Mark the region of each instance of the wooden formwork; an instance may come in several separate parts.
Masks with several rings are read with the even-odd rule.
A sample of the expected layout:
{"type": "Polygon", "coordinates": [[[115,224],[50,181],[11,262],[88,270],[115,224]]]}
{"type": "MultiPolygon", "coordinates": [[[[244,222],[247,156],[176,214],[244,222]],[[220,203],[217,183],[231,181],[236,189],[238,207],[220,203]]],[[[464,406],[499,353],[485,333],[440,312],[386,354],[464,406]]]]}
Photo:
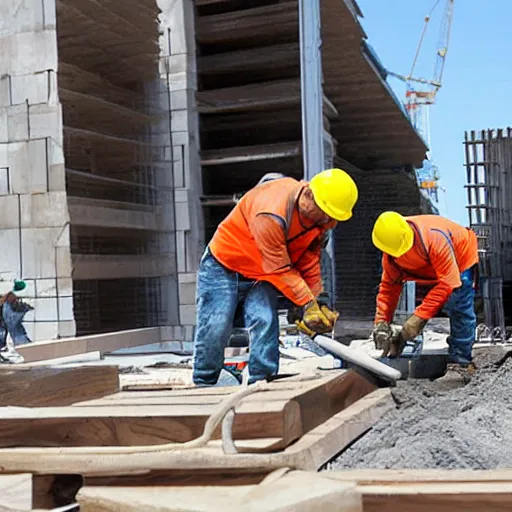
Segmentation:
{"type": "Polygon", "coordinates": [[[246,397],[236,406],[232,432],[236,453],[227,453],[219,425],[211,431],[211,439],[196,443],[207,422],[239,388],[198,388],[145,391],[120,391],[117,368],[105,366],[50,367],[25,365],[0,371],[0,378],[17,380],[21,389],[30,390],[24,383],[39,374],[40,390],[30,400],[21,393],[0,404],[0,471],[1,475],[22,474],[29,476],[33,506],[50,508],[73,499],[78,489],[84,486],[92,488],[107,486],[111,489],[144,487],[151,495],[156,487],[165,487],[169,493],[184,479],[190,481],[214,482],[223,474],[228,481],[235,475],[245,475],[254,482],[253,474],[262,475],[283,467],[315,471],[372,426],[394,404],[388,389],[380,389],[351,370],[323,370],[262,384],[261,390],[246,397]]]}

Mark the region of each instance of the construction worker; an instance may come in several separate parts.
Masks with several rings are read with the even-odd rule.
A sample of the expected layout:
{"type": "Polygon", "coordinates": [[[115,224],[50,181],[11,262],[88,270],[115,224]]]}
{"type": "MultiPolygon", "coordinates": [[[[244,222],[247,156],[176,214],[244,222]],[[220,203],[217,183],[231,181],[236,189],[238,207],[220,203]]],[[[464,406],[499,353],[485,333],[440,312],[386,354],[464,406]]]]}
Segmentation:
{"type": "Polygon", "coordinates": [[[358,197],[356,184],[348,174],[338,168],[318,173],[310,182],[276,176],[259,184],[244,195],[232,211],[218,227],[200,262],[197,283],[197,323],[195,339],[193,380],[198,385],[215,385],[223,368],[224,354],[232,328],[237,305],[242,302],[244,323],[250,337],[249,382],[265,379],[277,374],[279,361],[277,300],[280,293],[293,303],[304,308],[300,328],[309,333],[324,333],[332,331],[337,315],[315,299],[322,291],[322,281],[320,269],[320,251],[325,232],[335,227],[337,222],[349,220],[358,197]]]}
{"type": "Polygon", "coordinates": [[[28,311],[34,308],[19,298],[17,294],[26,289],[26,284],[24,281],[15,279],[13,285],[9,287],[6,293],[0,296],[0,363],[23,363],[24,359],[22,355],[17,352],[15,348],[17,345],[29,343],[31,342],[23,325],[23,318],[28,311]],[[8,343],[7,335],[10,335],[12,343],[8,343]]]}
{"type": "Polygon", "coordinates": [[[378,296],[374,330],[372,334],[376,347],[384,350],[383,354],[394,358],[401,354],[407,342],[417,337],[429,320],[444,310],[450,318],[449,355],[449,369],[467,376],[468,370],[472,370],[472,347],[475,339],[476,317],[474,310],[474,287],[478,261],[477,239],[474,232],[440,216],[424,215],[405,217],[396,212],[384,212],[378,218],[373,228],[372,239],[375,246],[383,252],[382,264],[383,270],[378,296]],[[404,324],[401,332],[395,335],[390,325],[401,294],[402,286],[405,281],[414,281],[418,283],[433,286],[420,305],[404,324]]]}

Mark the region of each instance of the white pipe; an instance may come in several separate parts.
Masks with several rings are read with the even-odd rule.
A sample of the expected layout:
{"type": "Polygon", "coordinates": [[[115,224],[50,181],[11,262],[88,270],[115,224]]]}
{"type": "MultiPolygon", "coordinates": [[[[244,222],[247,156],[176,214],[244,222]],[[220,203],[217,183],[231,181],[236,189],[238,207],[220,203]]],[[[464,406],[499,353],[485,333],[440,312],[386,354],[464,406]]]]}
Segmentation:
{"type": "Polygon", "coordinates": [[[328,337],[320,335],[314,337],[314,342],[324,349],[336,355],[349,362],[357,365],[371,372],[394,382],[402,378],[401,372],[373,358],[361,350],[354,349],[340,343],[328,337]]]}

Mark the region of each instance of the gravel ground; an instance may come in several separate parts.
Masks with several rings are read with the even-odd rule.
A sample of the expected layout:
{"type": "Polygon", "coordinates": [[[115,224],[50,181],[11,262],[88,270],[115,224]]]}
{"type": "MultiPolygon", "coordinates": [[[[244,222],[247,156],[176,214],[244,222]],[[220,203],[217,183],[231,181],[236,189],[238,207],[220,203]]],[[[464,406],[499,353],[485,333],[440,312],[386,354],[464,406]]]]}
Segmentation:
{"type": "Polygon", "coordinates": [[[392,392],[398,407],[386,415],[365,435],[328,465],[327,469],[372,468],[458,468],[487,469],[512,467],[512,358],[508,358],[501,347],[482,351],[475,358],[478,370],[468,385],[454,389],[441,380],[433,381],[401,381],[392,392]]]}

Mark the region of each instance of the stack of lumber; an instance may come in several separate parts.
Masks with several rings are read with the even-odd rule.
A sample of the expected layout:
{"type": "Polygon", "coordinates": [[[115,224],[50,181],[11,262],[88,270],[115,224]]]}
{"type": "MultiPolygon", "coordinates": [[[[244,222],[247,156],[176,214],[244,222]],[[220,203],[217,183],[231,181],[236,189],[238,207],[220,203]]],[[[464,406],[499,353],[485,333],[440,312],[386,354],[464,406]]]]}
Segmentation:
{"type": "Polygon", "coordinates": [[[236,405],[232,431],[236,453],[228,452],[221,440],[225,425],[213,428],[211,437],[198,443],[197,439],[219,409],[236,394],[248,392],[242,388],[199,388],[146,391],[119,391],[118,369],[112,366],[79,366],[69,367],[20,365],[0,368],[0,384],[4,391],[0,404],[0,506],[8,510],[47,510],[78,503],[82,511],[154,510],[169,511],[213,511],[225,509],[269,511],[312,510],[352,512],[436,511],[485,512],[511,509],[512,501],[512,471],[429,471],[366,470],[313,473],[370,428],[383,414],[394,406],[388,389],[379,389],[351,370],[316,371],[260,385],[236,405]]]}
{"type": "MultiPolygon", "coordinates": [[[[149,493],[140,503],[156,495],[153,486],[167,486],[184,478],[216,483],[212,475],[264,474],[284,466],[304,470],[316,470],[365,431],[393,405],[388,389],[379,389],[352,370],[324,370],[263,384],[235,406],[231,433],[236,453],[229,453],[222,439],[220,424],[213,428],[210,439],[197,443],[208,421],[239,388],[200,388],[146,391],[119,391],[118,368],[109,366],[40,366],[34,367],[27,365],[0,368],[0,383],[6,391],[0,404],[0,474],[0,486],[26,485],[33,500],[30,506],[48,508],[71,503],[86,481],[86,487],[144,487],[149,493]],[[25,474],[24,480],[2,480],[3,475],[25,474]]],[[[118,490],[117,495],[129,495],[118,490]]]]}

